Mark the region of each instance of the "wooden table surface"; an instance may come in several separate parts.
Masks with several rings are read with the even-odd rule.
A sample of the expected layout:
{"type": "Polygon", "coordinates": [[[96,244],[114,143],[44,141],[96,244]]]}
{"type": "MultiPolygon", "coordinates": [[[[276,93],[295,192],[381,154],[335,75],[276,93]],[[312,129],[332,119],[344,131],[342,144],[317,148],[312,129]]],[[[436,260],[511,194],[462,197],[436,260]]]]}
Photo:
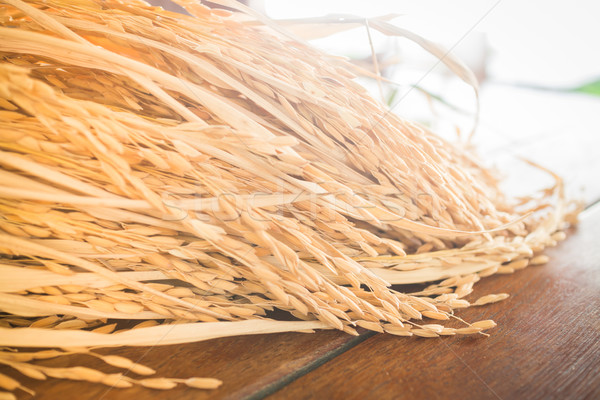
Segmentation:
{"type": "MultiPolygon", "coordinates": [[[[459,316],[468,320],[494,319],[499,326],[490,331],[491,336],[423,338],[406,338],[363,331],[359,337],[353,337],[337,331],[321,331],[314,334],[291,333],[227,338],[191,344],[145,348],[123,348],[110,351],[155,368],[160,376],[182,377],[207,376],[222,379],[225,383],[215,391],[204,391],[182,387],[165,392],[143,388],[113,389],[92,383],[51,380],[39,382],[22,377],[1,367],[1,372],[18,377],[23,384],[35,390],[39,399],[315,399],[429,399],[433,398],[504,399],[600,399],[600,204],[594,205],[600,197],[600,159],[597,154],[600,137],[596,130],[592,140],[589,131],[565,131],[546,140],[531,133],[536,142],[520,139],[519,146],[508,147],[512,153],[534,143],[536,147],[553,144],[536,159],[563,175],[576,177],[577,182],[586,186],[585,198],[588,206],[579,224],[559,246],[548,251],[551,260],[547,265],[527,268],[510,275],[498,275],[483,279],[468,298],[473,299],[484,293],[510,292],[511,297],[503,302],[461,311],[459,316]],[[589,145],[567,155],[560,151],[578,141],[589,145]],[[595,143],[595,150],[589,147],[590,140],[595,143]]],[[[96,359],[77,356],[47,361],[50,366],[84,365],[115,373],[96,359]]],[[[30,398],[21,392],[19,399],[30,398]]]]}

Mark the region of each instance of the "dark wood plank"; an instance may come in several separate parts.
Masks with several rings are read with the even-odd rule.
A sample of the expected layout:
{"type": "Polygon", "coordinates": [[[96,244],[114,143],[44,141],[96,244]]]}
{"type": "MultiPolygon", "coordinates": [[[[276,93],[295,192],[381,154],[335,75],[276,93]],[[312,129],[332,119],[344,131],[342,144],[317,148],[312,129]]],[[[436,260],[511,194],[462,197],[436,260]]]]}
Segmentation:
{"type": "MultiPolygon", "coordinates": [[[[137,397],[141,399],[239,399],[254,396],[262,397],[284,385],[298,375],[335,356],[339,351],[362,339],[337,331],[320,331],[314,334],[290,333],[223,338],[197,343],[147,348],[134,348],[102,349],[97,352],[122,355],[156,369],[160,376],[184,378],[195,376],[220,378],[224,383],[219,389],[212,391],[192,389],[182,386],[166,392],[138,387],[127,389],[110,389],[104,385],[51,379],[44,381],[37,381],[23,377],[17,373],[4,367],[0,371],[16,378],[26,386],[37,392],[36,400],[76,398],[80,400],[89,399],[131,399],[137,397]]],[[[120,372],[91,357],[75,356],[66,358],[45,361],[45,365],[59,367],[82,365],[110,372],[120,372]]],[[[31,398],[21,391],[19,399],[31,398]]]]}
{"type": "Polygon", "coordinates": [[[492,337],[445,337],[437,339],[410,338],[376,335],[274,394],[270,399],[314,399],[359,398],[394,399],[402,398],[421,399],[439,398],[500,399],[600,398],[600,275],[598,271],[600,264],[600,205],[584,216],[582,223],[566,241],[547,253],[553,258],[547,266],[527,268],[510,276],[495,276],[485,279],[477,285],[472,299],[485,292],[491,293],[506,292],[512,296],[505,301],[487,306],[468,309],[458,315],[468,320],[493,319],[500,325],[490,332],[492,337]]]}

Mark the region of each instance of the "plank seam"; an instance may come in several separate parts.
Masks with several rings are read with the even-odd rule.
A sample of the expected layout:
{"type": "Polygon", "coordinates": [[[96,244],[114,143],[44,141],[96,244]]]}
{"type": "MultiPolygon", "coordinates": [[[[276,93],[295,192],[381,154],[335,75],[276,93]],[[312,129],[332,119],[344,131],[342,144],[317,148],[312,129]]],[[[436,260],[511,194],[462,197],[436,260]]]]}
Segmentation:
{"type": "Polygon", "coordinates": [[[254,393],[246,397],[245,400],[260,400],[275,393],[299,378],[307,374],[344,353],[349,350],[368,339],[376,335],[376,332],[369,331],[365,333],[353,338],[339,347],[326,353],[317,359],[294,371],[285,376],[273,383],[268,385],[254,393]]]}

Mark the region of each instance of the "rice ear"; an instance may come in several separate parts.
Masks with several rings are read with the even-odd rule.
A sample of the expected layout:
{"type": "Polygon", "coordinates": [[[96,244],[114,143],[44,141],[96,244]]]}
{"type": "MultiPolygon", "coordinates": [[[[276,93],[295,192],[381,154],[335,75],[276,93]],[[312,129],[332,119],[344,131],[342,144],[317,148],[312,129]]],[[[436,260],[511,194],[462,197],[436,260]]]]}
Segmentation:
{"type": "MultiPolygon", "coordinates": [[[[196,17],[169,13],[141,2],[101,1],[9,0],[2,8],[0,22],[0,297],[0,347],[72,347],[57,354],[90,353],[86,346],[145,346],[184,343],[226,336],[335,328],[356,336],[356,325],[401,336],[437,337],[441,335],[480,334],[494,324],[485,320],[460,328],[420,320],[444,321],[458,309],[504,300],[509,294],[484,295],[474,302],[465,300],[480,278],[547,262],[542,250],[564,238],[562,230],[578,211],[566,202],[562,180],[551,173],[557,183],[539,196],[513,200],[501,193],[496,176],[480,164],[470,149],[446,142],[422,126],[393,114],[354,81],[357,68],[344,60],[321,53],[277,23],[232,0],[215,1],[239,12],[212,9],[192,0],[177,1],[196,17]],[[389,283],[432,283],[416,293],[403,293],[389,283]],[[269,320],[274,309],[282,310],[301,321],[269,320]],[[112,320],[140,320],[130,330],[112,320]]],[[[32,363],[45,355],[0,351],[0,363],[28,363],[30,375],[90,381],[118,387],[137,385],[166,389],[181,383],[198,388],[219,386],[219,380],[156,378],[139,380],[80,367],[50,368],[32,363]]],[[[344,27],[359,24],[418,42],[477,90],[473,75],[441,47],[382,19],[344,19],[344,27]]],[[[148,375],[153,369],[110,356],[107,362],[148,375]]]]}

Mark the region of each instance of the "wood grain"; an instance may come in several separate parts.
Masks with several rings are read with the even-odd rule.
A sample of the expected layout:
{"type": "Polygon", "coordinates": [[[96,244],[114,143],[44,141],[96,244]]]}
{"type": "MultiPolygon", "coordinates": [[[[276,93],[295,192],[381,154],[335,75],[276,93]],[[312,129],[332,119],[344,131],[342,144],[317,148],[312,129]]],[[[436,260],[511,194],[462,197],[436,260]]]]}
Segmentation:
{"type": "Polygon", "coordinates": [[[269,397],[273,399],[352,399],[356,398],[397,399],[465,398],[474,399],[563,399],[600,398],[600,275],[598,271],[600,264],[600,206],[586,213],[580,226],[566,241],[548,252],[552,261],[544,266],[527,268],[510,276],[494,276],[479,282],[471,299],[482,293],[508,292],[512,296],[504,302],[466,310],[459,316],[472,321],[491,317],[499,324],[488,337],[446,337],[437,339],[403,338],[386,335],[376,335],[269,397]]]}
{"type": "MultiPolygon", "coordinates": [[[[262,397],[284,385],[306,369],[332,358],[341,350],[362,340],[339,331],[320,331],[314,334],[292,333],[259,335],[225,338],[190,344],[141,348],[101,349],[99,353],[122,355],[156,369],[159,376],[183,378],[195,376],[220,378],[224,383],[219,389],[211,391],[192,389],[182,386],[166,392],[138,387],[127,389],[112,389],[100,384],[51,379],[44,381],[37,381],[23,377],[14,371],[1,367],[0,372],[10,375],[37,392],[36,399],[64,399],[75,398],[79,400],[92,399],[162,399],[236,399],[254,397],[262,397]]],[[[45,361],[44,365],[58,367],[83,365],[108,372],[120,372],[93,358],[84,356],[74,356],[66,358],[45,361]]],[[[21,391],[19,399],[31,398],[21,391]]]]}

